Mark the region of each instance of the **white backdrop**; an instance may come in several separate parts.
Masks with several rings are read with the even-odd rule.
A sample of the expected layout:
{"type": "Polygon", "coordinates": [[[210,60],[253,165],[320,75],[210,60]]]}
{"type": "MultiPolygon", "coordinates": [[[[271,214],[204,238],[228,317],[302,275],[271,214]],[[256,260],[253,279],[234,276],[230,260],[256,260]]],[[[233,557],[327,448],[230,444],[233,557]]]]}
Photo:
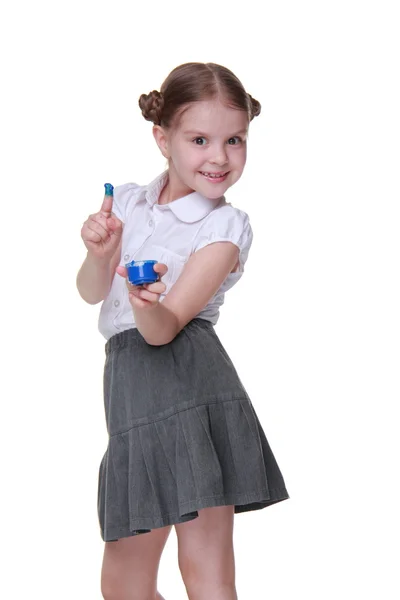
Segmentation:
{"type": "MultiPolygon", "coordinates": [[[[250,214],[255,236],[244,277],[227,295],[217,329],[251,397],[284,476],[291,499],[260,511],[235,516],[235,550],[239,599],[312,600],[399,599],[398,560],[399,517],[398,422],[394,416],[399,400],[399,105],[399,22],[393,1],[279,1],[255,5],[221,1],[152,3],[71,1],[62,3],[39,0],[2,5],[1,175],[4,211],[2,221],[2,382],[1,419],[2,587],[8,600],[25,598],[98,600],[103,544],[98,530],[96,501],[98,465],[107,444],[101,392],[104,342],[97,330],[98,306],[85,305],[76,291],[75,278],[85,253],[79,230],[87,215],[100,209],[105,182],[146,184],[165,167],[137,103],[140,94],[159,87],[171,68],[188,60],[218,62],[231,68],[262,106],[262,114],[251,124],[247,167],[241,181],[228,192],[227,199],[250,214]]],[[[176,537],[173,529],[161,561],[158,587],[167,600],[187,598],[178,568],[176,537]]]]}

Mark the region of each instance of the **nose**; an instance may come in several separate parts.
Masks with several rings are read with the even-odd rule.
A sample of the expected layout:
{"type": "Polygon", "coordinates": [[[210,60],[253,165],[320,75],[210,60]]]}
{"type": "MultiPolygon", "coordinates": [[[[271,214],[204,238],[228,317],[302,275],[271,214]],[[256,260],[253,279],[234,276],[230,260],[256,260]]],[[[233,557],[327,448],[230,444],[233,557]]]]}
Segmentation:
{"type": "Polygon", "coordinates": [[[211,164],[215,164],[216,165],[221,166],[225,165],[228,161],[227,153],[225,144],[222,145],[214,146],[211,154],[210,159],[211,164]]]}

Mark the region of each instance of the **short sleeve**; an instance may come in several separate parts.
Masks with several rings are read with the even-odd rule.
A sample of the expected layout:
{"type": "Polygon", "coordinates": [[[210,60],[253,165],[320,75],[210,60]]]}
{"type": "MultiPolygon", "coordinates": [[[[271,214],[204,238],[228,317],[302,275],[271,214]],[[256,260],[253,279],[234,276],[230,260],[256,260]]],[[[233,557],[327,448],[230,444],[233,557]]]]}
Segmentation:
{"type": "Polygon", "coordinates": [[[223,207],[212,212],[206,219],[199,231],[194,241],[193,253],[208,245],[216,242],[229,241],[235,244],[239,249],[239,267],[235,273],[243,273],[245,265],[253,239],[253,234],[248,215],[244,212],[229,205],[223,207]]]}
{"type": "Polygon", "coordinates": [[[127,219],[128,210],[137,197],[137,191],[140,190],[140,185],[133,183],[127,183],[115,187],[113,197],[113,204],[112,211],[118,219],[125,223],[127,219]]]}

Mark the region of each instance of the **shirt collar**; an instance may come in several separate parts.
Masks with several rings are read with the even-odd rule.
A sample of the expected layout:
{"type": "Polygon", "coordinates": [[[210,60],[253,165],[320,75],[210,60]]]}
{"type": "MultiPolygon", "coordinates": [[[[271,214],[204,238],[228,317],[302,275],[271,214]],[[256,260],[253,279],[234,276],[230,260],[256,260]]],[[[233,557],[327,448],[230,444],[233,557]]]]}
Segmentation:
{"type": "MultiPolygon", "coordinates": [[[[210,213],[222,199],[214,200],[210,199],[203,196],[197,192],[193,192],[181,198],[160,206],[171,210],[178,219],[187,223],[193,223],[202,219],[210,213]]],[[[168,178],[168,171],[165,171],[149,184],[146,188],[144,197],[151,206],[157,203],[160,194],[165,185],[168,178]]]]}

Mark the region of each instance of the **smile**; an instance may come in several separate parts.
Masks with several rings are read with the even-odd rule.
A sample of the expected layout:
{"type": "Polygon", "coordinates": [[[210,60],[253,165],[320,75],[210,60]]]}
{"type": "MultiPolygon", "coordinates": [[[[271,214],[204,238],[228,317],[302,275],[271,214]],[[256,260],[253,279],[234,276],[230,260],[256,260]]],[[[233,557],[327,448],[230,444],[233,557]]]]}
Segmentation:
{"type": "Polygon", "coordinates": [[[229,172],[212,173],[210,172],[201,172],[200,170],[200,174],[208,180],[211,181],[216,182],[220,182],[225,180],[229,172]]]}

